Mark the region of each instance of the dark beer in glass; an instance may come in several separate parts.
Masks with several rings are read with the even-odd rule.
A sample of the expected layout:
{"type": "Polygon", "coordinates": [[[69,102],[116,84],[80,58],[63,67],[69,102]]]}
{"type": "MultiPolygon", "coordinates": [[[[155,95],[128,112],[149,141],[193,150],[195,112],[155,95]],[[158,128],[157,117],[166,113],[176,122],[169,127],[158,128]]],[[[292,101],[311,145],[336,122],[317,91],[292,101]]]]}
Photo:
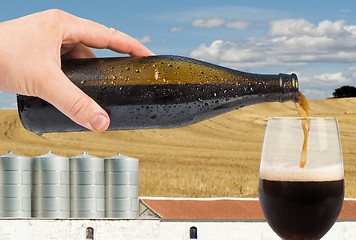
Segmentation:
{"type": "Polygon", "coordinates": [[[342,208],[344,196],[344,176],[340,141],[337,122],[336,118],[310,118],[310,132],[308,142],[308,150],[306,163],[304,167],[299,167],[300,153],[303,143],[303,132],[301,124],[302,118],[270,118],[267,125],[261,161],[259,183],[259,198],[261,207],[266,220],[275,233],[283,239],[320,239],[327,233],[336,221],[342,208]]]}

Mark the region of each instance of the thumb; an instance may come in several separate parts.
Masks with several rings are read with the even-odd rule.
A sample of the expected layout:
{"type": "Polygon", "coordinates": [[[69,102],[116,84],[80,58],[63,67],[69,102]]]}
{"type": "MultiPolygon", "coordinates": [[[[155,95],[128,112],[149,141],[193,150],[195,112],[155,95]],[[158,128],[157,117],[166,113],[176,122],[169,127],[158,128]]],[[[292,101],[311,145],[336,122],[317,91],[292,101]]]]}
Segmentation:
{"type": "Polygon", "coordinates": [[[73,121],[82,126],[90,130],[97,132],[101,132],[106,130],[110,124],[110,120],[108,115],[97,103],[71,82],[63,72],[60,69],[52,72],[56,75],[49,82],[47,89],[43,88],[38,95],[41,98],[47,101],[59,110],[73,121]]]}

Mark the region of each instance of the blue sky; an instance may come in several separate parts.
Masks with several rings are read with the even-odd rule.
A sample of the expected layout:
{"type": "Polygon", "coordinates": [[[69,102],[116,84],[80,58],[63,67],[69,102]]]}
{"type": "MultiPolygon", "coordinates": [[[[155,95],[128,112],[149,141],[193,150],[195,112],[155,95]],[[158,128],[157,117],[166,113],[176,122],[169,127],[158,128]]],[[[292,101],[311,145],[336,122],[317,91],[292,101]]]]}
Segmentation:
{"type": "MultiPolygon", "coordinates": [[[[334,89],[343,85],[356,85],[356,1],[351,0],[335,1],[314,1],[310,0],[288,1],[262,1],[237,1],[208,1],[181,0],[177,1],[140,1],[136,0],[116,1],[101,0],[73,1],[62,0],[58,1],[32,1],[0,0],[0,22],[5,21],[36,12],[52,8],[58,8],[81,17],[96,21],[124,32],[138,39],[142,42],[156,54],[188,56],[244,71],[260,73],[289,73],[294,72],[298,75],[301,89],[309,99],[317,99],[330,97],[334,89]]],[[[0,92],[0,109],[16,108],[16,98],[14,94],[0,92]]],[[[97,57],[116,56],[120,55],[107,50],[95,50],[97,57]]]]}

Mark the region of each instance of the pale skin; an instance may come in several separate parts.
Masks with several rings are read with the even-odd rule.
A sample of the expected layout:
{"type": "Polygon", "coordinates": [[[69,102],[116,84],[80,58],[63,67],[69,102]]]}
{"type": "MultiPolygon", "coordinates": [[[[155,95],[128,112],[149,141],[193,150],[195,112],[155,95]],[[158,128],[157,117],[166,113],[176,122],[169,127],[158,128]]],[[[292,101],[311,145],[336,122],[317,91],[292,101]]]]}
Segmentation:
{"type": "Polygon", "coordinates": [[[94,101],[72,83],[64,74],[61,69],[61,56],[69,58],[90,58],[95,56],[91,48],[108,49],[133,56],[146,56],[154,54],[135,39],[119,31],[85,19],[77,17],[63,11],[55,9],[37,13],[13,20],[0,23],[0,90],[19,94],[39,97],[49,102],[75,122],[93,131],[100,132],[104,131],[108,128],[110,121],[108,114],[94,101]]]}

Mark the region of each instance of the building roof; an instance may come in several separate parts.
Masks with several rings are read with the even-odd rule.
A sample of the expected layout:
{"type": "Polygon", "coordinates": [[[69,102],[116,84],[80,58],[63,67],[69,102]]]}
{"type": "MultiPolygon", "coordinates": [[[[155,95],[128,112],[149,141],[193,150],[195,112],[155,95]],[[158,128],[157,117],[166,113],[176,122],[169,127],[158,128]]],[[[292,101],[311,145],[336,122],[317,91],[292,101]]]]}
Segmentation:
{"type": "MultiPolygon", "coordinates": [[[[260,207],[258,199],[228,198],[162,198],[149,197],[145,198],[141,198],[141,202],[144,204],[160,217],[167,220],[264,220],[264,216],[260,207]]],[[[344,201],[343,208],[339,217],[339,220],[356,220],[356,199],[345,199],[344,201]]]]}

